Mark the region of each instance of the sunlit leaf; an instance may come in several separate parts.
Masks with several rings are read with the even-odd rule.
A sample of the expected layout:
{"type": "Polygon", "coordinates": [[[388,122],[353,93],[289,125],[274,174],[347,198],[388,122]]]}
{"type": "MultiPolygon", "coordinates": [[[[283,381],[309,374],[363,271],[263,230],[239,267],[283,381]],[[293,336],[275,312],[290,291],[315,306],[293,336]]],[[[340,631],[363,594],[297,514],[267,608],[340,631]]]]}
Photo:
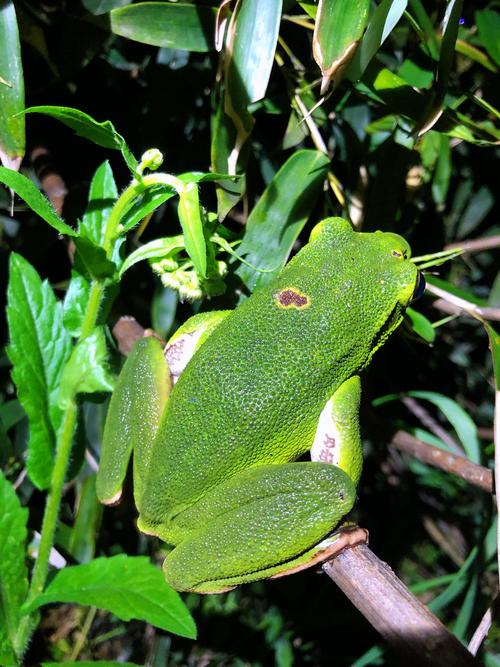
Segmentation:
{"type": "Polygon", "coordinates": [[[251,213],[246,224],[244,238],[238,249],[238,254],[244,257],[255,268],[242,264],[236,272],[250,291],[269,282],[283,267],[288,257],[294,242],[307,221],[326,176],[329,163],[328,157],[318,151],[302,150],[293,154],[275,175],[251,213]],[[272,272],[262,273],[257,269],[272,269],[272,272]],[[300,191],[296,190],[300,182],[300,191]]]}
{"type": "Polygon", "coordinates": [[[0,166],[0,181],[10,188],[29,205],[31,209],[47,222],[51,226],[61,233],[71,236],[78,236],[77,232],[64,222],[64,221],[56,212],[52,205],[48,200],[38,189],[31,180],[15,171],[0,166]]]}
{"type": "Polygon", "coordinates": [[[115,9],[110,12],[110,26],[113,33],[149,45],[199,52],[205,52],[214,49],[213,39],[215,24],[215,9],[210,7],[191,4],[180,2],[176,3],[164,2],[141,2],[129,6],[115,9]]]}
{"type": "Polygon", "coordinates": [[[115,129],[113,125],[110,121],[99,122],[80,110],[68,107],[43,105],[31,107],[25,110],[25,113],[40,113],[53,117],[74,130],[77,135],[87,139],[103,147],[121,151],[124,158],[127,164],[132,171],[136,171],[137,163],[124,139],[115,129]]]}
{"type": "Polygon", "coordinates": [[[19,653],[20,647],[16,645],[16,637],[21,615],[20,611],[27,595],[28,585],[25,547],[26,549],[28,511],[22,507],[18,498],[13,488],[0,471],[0,659],[4,665],[17,663],[13,657],[14,652],[19,653]]]}
{"type": "Polygon", "coordinates": [[[50,482],[53,465],[56,435],[61,424],[62,412],[57,403],[63,367],[71,352],[71,338],[63,326],[62,304],[56,301],[53,291],[46,281],[42,282],[34,268],[22,257],[14,253],[11,255],[7,315],[10,338],[8,354],[13,364],[12,377],[17,387],[19,399],[28,416],[30,433],[27,467],[30,478],[38,488],[47,488],[50,482]]]}
{"type": "Polygon", "coordinates": [[[0,4],[0,160],[5,166],[18,169],[25,150],[25,126],[24,117],[16,115],[24,109],[24,82],[18,28],[14,3],[10,0],[6,0],[0,4]]]}
{"type": "Polygon", "coordinates": [[[125,621],[135,618],[145,621],[161,629],[191,638],[196,637],[196,630],[193,620],[177,592],[167,584],[160,569],[152,565],[146,557],[130,557],[123,554],[107,558],[98,558],[86,564],[69,567],[59,571],[43,593],[35,599],[30,608],[36,608],[52,602],[70,602],[95,606],[106,609],[125,621]]]}

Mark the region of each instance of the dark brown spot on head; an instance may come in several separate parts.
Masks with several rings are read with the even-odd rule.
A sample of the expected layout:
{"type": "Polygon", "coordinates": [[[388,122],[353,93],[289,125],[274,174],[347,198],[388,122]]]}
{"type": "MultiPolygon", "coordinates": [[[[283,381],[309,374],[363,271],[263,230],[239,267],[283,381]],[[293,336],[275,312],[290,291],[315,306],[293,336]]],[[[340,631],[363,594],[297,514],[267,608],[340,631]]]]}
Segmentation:
{"type": "Polygon", "coordinates": [[[305,309],[309,304],[309,298],[297,290],[289,288],[278,291],[274,296],[280,306],[286,308],[305,309]]]}

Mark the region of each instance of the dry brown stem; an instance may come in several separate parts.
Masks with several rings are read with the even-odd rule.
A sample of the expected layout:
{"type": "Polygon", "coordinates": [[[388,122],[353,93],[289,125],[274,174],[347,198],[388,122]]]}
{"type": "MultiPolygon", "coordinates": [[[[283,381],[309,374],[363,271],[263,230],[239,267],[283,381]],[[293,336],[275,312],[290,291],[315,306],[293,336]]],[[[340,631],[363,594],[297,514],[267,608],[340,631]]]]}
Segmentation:
{"type": "Polygon", "coordinates": [[[398,578],[387,564],[383,562],[363,543],[340,553],[333,559],[323,564],[322,569],[341,589],[349,599],[389,644],[398,655],[401,664],[410,666],[455,667],[476,666],[480,664],[447,628],[406,587],[398,578]]]}
{"type": "Polygon", "coordinates": [[[410,434],[400,430],[396,432],[392,439],[390,444],[400,450],[426,463],[458,476],[470,483],[490,493],[493,493],[493,473],[489,469],[474,463],[464,457],[440,449],[416,438],[410,434]]]}

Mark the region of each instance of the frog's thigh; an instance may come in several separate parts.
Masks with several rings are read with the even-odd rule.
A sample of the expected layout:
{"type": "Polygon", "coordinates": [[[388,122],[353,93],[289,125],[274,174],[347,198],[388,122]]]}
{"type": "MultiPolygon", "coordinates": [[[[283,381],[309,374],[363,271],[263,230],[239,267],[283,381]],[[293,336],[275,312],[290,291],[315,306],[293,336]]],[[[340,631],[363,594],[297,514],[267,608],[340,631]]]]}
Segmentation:
{"type": "Polygon", "coordinates": [[[343,383],[335,392],[325,406],[320,416],[313,444],[311,448],[311,460],[332,464],[341,468],[345,471],[356,485],[360,478],[362,465],[362,450],[359,426],[359,410],[361,391],[360,377],[354,376],[343,383]]]}
{"type": "Polygon", "coordinates": [[[355,487],[347,474],[335,466],[316,462],[256,466],[245,470],[216,488],[193,507],[177,517],[174,522],[181,535],[187,535],[167,557],[164,566],[167,581],[178,590],[190,590],[200,592],[215,592],[226,590],[239,584],[275,575],[310,561],[316,552],[323,548],[319,543],[333,530],[343,516],[349,512],[355,500],[355,487]]]}
{"type": "Polygon", "coordinates": [[[197,314],[188,319],[174,334],[167,343],[164,352],[172,376],[172,380],[174,384],[196,351],[218,326],[232,311],[227,310],[225,311],[212,311],[197,314]]]}

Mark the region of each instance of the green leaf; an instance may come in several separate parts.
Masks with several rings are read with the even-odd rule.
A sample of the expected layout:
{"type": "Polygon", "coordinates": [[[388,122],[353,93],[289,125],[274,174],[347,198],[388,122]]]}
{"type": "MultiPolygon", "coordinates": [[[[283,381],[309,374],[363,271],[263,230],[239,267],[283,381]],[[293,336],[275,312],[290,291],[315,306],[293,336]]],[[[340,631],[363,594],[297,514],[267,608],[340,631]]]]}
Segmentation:
{"type": "Polygon", "coordinates": [[[267,0],[246,0],[238,5],[238,7],[232,18],[228,31],[231,44],[230,60],[227,66],[226,84],[233,104],[237,110],[261,99],[265,96],[273,64],[278,36],[281,17],[282,0],[276,0],[272,3],[267,0]]]}
{"type": "Polygon", "coordinates": [[[500,45],[499,41],[500,27],[500,13],[492,9],[484,9],[475,13],[475,18],[479,33],[480,40],[491,58],[497,65],[500,65],[500,45]]]}
{"type": "Polygon", "coordinates": [[[151,321],[154,331],[158,333],[162,338],[167,339],[170,332],[174,325],[178,301],[178,292],[170,288],[158,287],[155,291],[151,305],[151,321]]]}
{"type": "Polygon", "coordinates": [[[407,396],[428,400],[441,410],[454,428],[469,459],[475,463],[479,464],[481,460],[481,455],[476,426],[465,410],[455,401],[439,393],[430,391],[410,391],[407,396]]]}
{"type": "Polygon", "coordinates": [[[115,129],[113,125],[110,121],[105,121],[100,123],[87,114],[77,109],[68,107],[43,105],[31,107],[25,110],[25,113],[39,113],[48,115],[58,120],[75,131],[77,135],[87,139],[104,148],[120,150],[130,170],[135,173],[138,165],[124,139],[115,129]]]}
{"type": "Polygon", "coordinates": [[[122,554],[107,558],[98,558],[87,564],[68,567],[58,572],[45,591],[31,605],[31,609],[55,602],[69,602],[86,605],[91,605],[108,610],[124,621],[135,619],[142,620],[164,630],[195,639],[196,633],[194,622],[179,595],[166,582],[161,571],[150,563],[146,557],[130,557],[122,554]]]}
{"type": "Polygon", "coordinates": [[[434,84],[428,96],[427,104],[419,124],[419,134],[423,134],[436,124],[443,111],[445,97],[448,85],[448,81],[455,55],[455,46],[458,33],[459,22],[462,12],[463,0],[450,0],[446,7],[445,17],[443,23],[443,36],[441,42],[439,59],[434,84]]]}
{"type": "Polygon", "coordinates": [[[66,330],[74,337],[78,338],[80,334],[86,308],[90,293],[90,283],[88,279],[77,271],[72,270],[71,279],[63,303],[63,320],[66,330]]]}
{"type": "Polygon", "coordinates": [[[350,0],[321,0],[318,7],[313,38],[313,55],[322,73],[321,95],[325,93],[331,81],[337,85],[345,73],[345,68],[351,60],[357,47],[368,21],[370,0],[359,0],[355,3],[350,0]]]}
{"type": "Polygon", "coordinates": [[[369,21],[368,26],[355,53],[346,70],[346,77],[352,81],[355,81],[359,79],[374,56],[388,37],[401,18],[407,6],[407,0],[383,0],[376,7],[369,21]]]}
{"type": "Polygon", "coordinates": [[[0,160],[7,166],[18,169],[25,152],[25,126],[24,117],[16,115],[24,109],[24,82],[18,29],[14,4],[11,0],[6,0],[0,4],[0,160]]]}
{"type": "Polygon", "coordinates": [[[19,500],[13,488],[0,471],[0,660],[2,665],[17,664],[13,657],[13,648],[15,653],[19,653],[20,646],[16,646],[16,636],[21,616],[20,609],[26,598],[28,587],[25,546],[27,534],[27,525],[28,513],[27,509],[22,508],[19,500]]]}
{"type": "Polygon", "coordinates": [[[495,384],[496,391],[500,392],[500,335],[489,323],[484,321],[483,324],[488,334],[493,364],[495,384]]]}
{"type": "MultiPolygon", "coordinates": [[[[247,0],[237,4],[230,20],[226,36],[225,81],[223,98],[218,107],[213,121],[212,134],[212,164],[214,171],[225,171],[235,175],[238,169],[243,169],[248,158],[248,150],[247,141],[252,131],[254,120],[248,109],[248,105],[264,97],[272,68],[280,24],[282,1],[269,2],[265,0],[247,0]]],[[[227,181],[220,183],[217,191],[219,220],[222,220],[239,199],[245,188],[245,182],[242,178],[238,183],[227,181]]]]}
{"type": "Polygon", "coordinates": [[[23,199],[33,211],[59,232],[73,237],[77,236],[77,232],[64,222],[64,220],[58,215],[49,201],[27,177],[12,170],[4,167],[0,167],[0,181],[10,188],[15,191],[17,195],[23,199]]]}
{"type": "Polygon", "coordinates": [[[109,661],[105,660],[103,661],[89,661],[55,662],[46,662],[42,663],[42,667],[141,667],[135,663],[127,662],[121,662],[109,661]]]}
{"type": "Polygon", "coordinates": [[[81,274],[87,273],[93,278],[98,280],[112,277],[116,271],[116,265],[108,258],[105,250],[91,240],[82,236],[74,240],[77,252],[75,256],[75,269],[81,274]]]}
{"type": "Polygon", "coordinates": [[[248,218],[242,243],[238,249],[238,254],[245,257],[246,261],[259,269],[272,269],[271,273],[262,273],[246,265],[240,265],[236,272],[250,291],[266,284],[273,279],[285,264],[294,242],[305,224],[319,194],[329,166],[329,160],[322,152],[311,150],[302,150],[293,154],[280,169],[269,184],[248,218]]]}
{"type": "Polygon", "coordinates": [[[82,3],[86,9],[94,15],[98,15],[106,13],[116,8],[124,6],[130,4],[132,0],[82,0],[82,3]]]}
{"type": "Polygon", "coordinates": [[[114,378],[109,372],[107,366],[107,357],[106,340],[103,327],[97,327],[92,334],[81,341],[75,346],[62,374],[59,401],[60,406],[64,408],[67,402],[76,394],[102,392],[111,392],[114,387],[114,378]]]}
{"type": "Polygon", "coordinates": [[[128,210],[122,218],[121,223],[124,233],[128,231],[173,196],[177,194],[174,188],[163,185],[158,185],[147,189],[144,193],[141,193],[139,197],[128,210]]]}
{"type": "Polygon", "coordinates": [[[62,304],[56,301],[53,291],[46,281],[42,282],[34,268],[22,257],[13,253],[10,260],[10,274],[7,311],[10,339],[8,355],[13,364],[12,377],[16,385],[19,399],[28,416],[30,433],[27,467],[29,477],[38,488],[48,488],[52,473],[56,434],[61,424],[62,412],[57,401],[63,367],[71,352],[71,339],[62,322],[62,304]]]}
{"type": "Polygon", "coordinates": [[[7,430],[11,428],[27,415],[18,400],[10,400],[0,405],[0,417],[3,427],[7,430]]]}
{"type": "Polygon", "coordinates": [[[105,227],[112,208],[118,196],[118,192],[109,162],[105,161],[96,171],[93,177],[90,188],[87,208],[79,227],[80,234],[93,241],[96,245],[101,246],[105,231],[105,227]]]}
{"type": "Polygon", "coordinates": [[[140,247],[129,255],[125,260],[119,274],[120,278],[127,270],[140,261],[148,259],[159,260],[177,252],[184,249],[184,239],[182,235],[178,236],[156,239],[140,247]]]}
{"type": "Polygon", "coordinates": [[[412,331],[414,332],[426,342],[429,343],[434,343],[436,333],[430,321],[422,314],[412,308],[408,308],[406,312],[406,322],[412,331]]]}
{"type": "Polygon", "coordinates": [[[216,10],[210,7],[185,3],[155,2],[143,2],[126,7],[115,9],[110,12],[110,27],[113,33],[129,39],[150,45],[199,52],[206,52],[214,49],[213,37],[215,29],[215,18],[216,10]]]}
{"type": "Polygon", "coordinates": [[[178,215],[182,228],[184,239],[184,244],[187,252],[190,257],[197,272],[202,278],[206,278],[207,262],[207,252],[200,206],[198,188],[195,183],[188,183],[179,194],[178,215]]]}

